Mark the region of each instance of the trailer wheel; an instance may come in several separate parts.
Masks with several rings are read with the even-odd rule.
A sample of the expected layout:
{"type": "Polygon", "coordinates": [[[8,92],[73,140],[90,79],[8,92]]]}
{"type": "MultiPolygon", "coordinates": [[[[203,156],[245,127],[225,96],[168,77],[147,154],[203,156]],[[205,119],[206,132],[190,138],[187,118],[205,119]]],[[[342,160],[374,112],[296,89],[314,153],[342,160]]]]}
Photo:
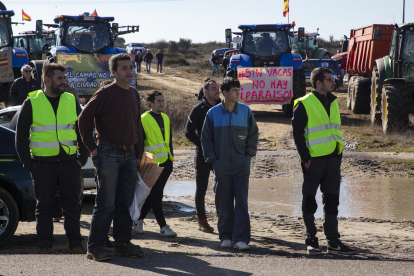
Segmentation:
{"type": "Polygon", "coordinates": [[[406,86],[404,82],[397,82],[395,83],[384,84],[382,90],[382,101],[381,105],[382,121],[382,129],[385,134],[393,132],[403,132],[407,128],[409,120],[408,95],[406,86]]]}
{"type": "Polygon", "coordinates": [[[285,112],[285,116],[288,117],[292,117],[293,113],[294,100],[304,96],[306,95],[306,80],[305,71],[304,69],[300,69],[298,70],[294,70],[293,77],[293,96],[291,100],[290,104],[286,104],[282,106],[282,110],[285,112]]]}
{"type": "Polygon", "coordinates": [[[352,98],[354,86],[354,81],[355,77],[353,76],[352,75],[349,79],[348,84],[347,103],[347,107],[350,111],[351,109],[352,98]]]}
{"type": "Polygon", "coordinates": [[[354,78],[354,84],[352,92],[351,110],[352,110],[354,114],[369,114],[370,110],[370,89],[371,81],[370,79],[365,77],[358,76],[354,78]]]}
{"type": "Polygon", "coordinates": [[[379,78],[378,70],[376,66],[375,65],[372,72],[371,85],[371,104],[370,102],[371,125],[381,125],[381,110],[382,88],[382,84],[379,78]]]}
{"type": "Polygon", "coordinates": [[[14,199],[9,192],[2,188],[0,188],[0,245],[4,244],[9,240],[11,236],[13,236],[17,228],[19,221],[19,210],[17,205],[14,199]]]}

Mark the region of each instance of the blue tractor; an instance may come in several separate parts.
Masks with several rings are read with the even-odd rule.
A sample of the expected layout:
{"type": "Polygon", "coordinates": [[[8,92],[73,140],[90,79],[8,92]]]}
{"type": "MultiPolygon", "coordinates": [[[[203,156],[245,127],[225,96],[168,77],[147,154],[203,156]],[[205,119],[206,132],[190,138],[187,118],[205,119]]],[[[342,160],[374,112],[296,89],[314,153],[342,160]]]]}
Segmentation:
{"type": "Polygon", "coordinates": [[[114,55],[120,53],[127,53],[126,49],[114,47],[115,41],[120,35],[139,31],[139,26],[131,26],[119,27],[117,23],[109,23],[114,21],[114,17],[106,17],[92,16],[86,12],[78,16],[60,15],[54,18],[55,24],[44,24],[40,19],[36,23],[36,28],[40,33],[43,29],[43,25],[49,27],[55,28],[56,38],[56,43],[46,54],[45,60],[33,60],[30,64],[34,70],[37,79],[41,80],[42,70],[45,63],[57,63],[61,64],[65,61],[59,59],[59,54],[64,54],[76,56],[76,62],[64,64],[68,72],[68,78],[75,76],[76,72],[96,71],[96,76],[89,74],[86,78],[88,83],[96,84],[88,86],[82,85],[74,86],[78,91],[79,97],[84,97],[91,96],[99,87],[99,80],[102,81],[99,77],[105,71],[105,78],[109,78],[110,73],[107,62],[101,67],[91,63],[91,56],[98,60],[101,55],[114,55]],[[128,28],[120,32],[121,28],[128,28]]]}
{"type": "MultiPolygon", "coordinates": [[[[227,76],[238,77],[237,69],[241,67],[293,67],[293,95],[290,104],[284,104],[283,109],[287,116],[291,116],[293,111],[293,104],[295,99],[306,95],[306,83],[305,72],[300,54],[291,53],[292,49],[291,41],[290,37],[293,36],[293,31],[290,31],[295,26],[291,24],[268,24],[264,25],[239,25],[238,27],[243,32],[234,32],[238,35],[237,40],[233,39],[234,47],[240,50],[240,54],[232,55],[227,72],[227,76]]],[[[226,28],[226,39],[229,43],[231,39],[231,30],[226,28]]],[[[304,39],[304,32],[300,32],[300,39],[304,39]]]]}
{"type": "Polygon", "coordinates": [[[12,84],[15,79],[21,76],[21,67],[26,64],[29,64],[28,56],[25,50],[13,47],[13,37],[11,25],[11,17],[15,15],[14,11],[8,10],[6,8],[2,2],[0,2],[0,73],[0,102],[4,102],[4,106],[8,106],[10,102],[10,89],[12,84]],[[11,60],[11,66],[9,65],[11,60]]]}

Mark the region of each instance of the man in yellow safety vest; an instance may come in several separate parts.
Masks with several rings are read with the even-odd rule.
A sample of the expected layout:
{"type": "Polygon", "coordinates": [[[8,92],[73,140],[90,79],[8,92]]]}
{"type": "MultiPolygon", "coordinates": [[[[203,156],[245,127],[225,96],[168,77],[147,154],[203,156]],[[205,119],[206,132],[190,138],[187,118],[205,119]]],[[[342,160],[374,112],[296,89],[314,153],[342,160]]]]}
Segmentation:
{"type": "Polygon", "coordinates": [[[65,92],[65,84],[66,80],[65,69],[62,65],[51,64],[46,66],[43,71],[44,91],[38,90],[30,93],[21,108],[16,131],[16,148],[23,166],[31,172],[37,202],[36,209],[37,232],[39,249],[38,254],[50,254],[53,240],[53,207],[57,188],[58,189],[64,217],[64,225],[69,242],[70,254],[85,254],[86,252],[81,243],[80,224],[80,210],[78,206],[81,187],[81,168],[86,163],[88,156],[88,150],[81,139],[77,125],[78,116],[81,112],[81,107],[73,95],[65,92]]]}
{"type": "Polygon", "coordinates": [[[308,254],[321,254],[314,219],[314,215],[317,209],[317,204],[315,198],[318,186],[323,194],[324,216],[324,231],[328,244],[328,253],[354,255],[357,251],[343,244],[340,240],[340,235],[338,231],[338,211],[341,175],[340,169],[344,144],[342,140],[340,112],[338,103],[335,96],[331,93],[336,83],[329,68],[315,68],[311,74],[312,92],[303,97],[296,100],[292,120],[293,134],[295,143],[300,156],[304,180],[302,191],[303,195],[302,210],[307,237],[305,241],[308,254]]]}
{"type": "Polygon", "coordinates": [[[143,221],[151,208],[160,227],[160,235],[168,237],[175,236],[177,235],[166,223],[162,208],[163,191],[167,181],[173,169],[173,157],[172,138],[170,121],[168,116],[162,112],[165,106],[164,97],[161,92],[157,90],[153,90],[148,93],[146,100],[151,109],[149,112],[144,113],[141,117],[142,125],[143,129],[142,134],[142,141],[144,141],[144,151],[154,154],[156,158],[154,162],[159,163],[160,167],[164,167],[163,171],[155,184],[152,188],[142,208],[140,216],[138,220],[134,222],[134,230],[139,234],[145,234],[143,227],[143,221]]]}

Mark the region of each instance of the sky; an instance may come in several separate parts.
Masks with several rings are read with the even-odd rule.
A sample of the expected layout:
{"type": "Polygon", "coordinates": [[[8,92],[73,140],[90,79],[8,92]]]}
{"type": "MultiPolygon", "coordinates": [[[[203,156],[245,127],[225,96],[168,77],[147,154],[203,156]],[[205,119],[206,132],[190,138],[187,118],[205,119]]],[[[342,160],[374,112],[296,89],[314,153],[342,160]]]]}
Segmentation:
{"type": "MultiPolygon", "coordinates": [[[[12,25],[14,34],[29,30],[35,30],[35,20],[42,19],[46,23],[54,23],[53,18],[57,15],[78,15],[87,12],[92,13],[96,9],[99,16],[106,16],[115,17],[115,21],[119,26],[134,25],[139,25],[141,30],[137,33],[122,35],[127,42],[140,42],[149,43],[164,39],[168,41],[173,40],[177,41],[181,38],[191,39],[195,43],[212,41],[225,42],[225,29],[230,28],[234,31],[238,31],[238,25],[245,24],[273,24],[288,23],[288,17],[282,17],[283,0],[246,0],[230,1],[212,0],[208,1],[200,0],[88,0],[80,0],[65,1],[59,0],[8,0],[3,2],[8,10],[14,10],[16,15],[12,18],[13,22],[22,22],[22,9],[32,18],[31,22],[24,21],[25,25],[12,25]]],[[[319,28],[320,37],[326,39],[333,35],[334,39],[338,40],[345,35],[349,36],[350,30],[373,24],[398,24],[402,23],[403,0],[332,0],[328,1],[320,0],[290,0],[289,22],[296,21],[296,27],[305,27],[306,31],[314,32],[319,28]]],[[[414,0],[406,0],[405,7],[406,13],[404,22],[414,22],[414,0]]]]}

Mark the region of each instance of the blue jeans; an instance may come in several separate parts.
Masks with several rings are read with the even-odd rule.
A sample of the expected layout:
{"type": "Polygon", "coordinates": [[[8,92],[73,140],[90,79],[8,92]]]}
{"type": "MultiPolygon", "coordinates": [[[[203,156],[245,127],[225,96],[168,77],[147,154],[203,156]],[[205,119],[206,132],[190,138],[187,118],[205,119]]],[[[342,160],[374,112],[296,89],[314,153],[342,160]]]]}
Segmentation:
{"type": "Polygon", "coordinates": [[[164,61],[160,60],[162,61],[157,61],[157,73],[159,70],[162,74],[162,62],[164,61]]]}
{"type": "Polygon", "coordinates": [[[217,71],[217,75],[219,75],[219,65],[217,64],[213,64],[212,76],[213,75],[214,77],[214,72],[216,68],[217,71]]]}
{"type": "Polygon", "coordinates": [[[95,204],[92,216],[88,245],[88,249],[102,249],[108,233],[113,218],[113,237],[115,241],[115,245],[120,245],[131,240],[132,222],[130,215],[129,208],[132,204],[135,190],[137,173],[135,154],[134,148],[127,150],[118,147],[107,145],[99,145],[96,160],[96,168],[99,187],[95,201],[95,204]]]}
{"type": "Polygon", "coordinates": [[[149,74],[151,67],[151,62],[146,62],[146,69],[149,74]]]}
{"type": "Polygon", "coordinates": [[[137,72],[140,73],[141,71],[141,63],[137,63],[139,62],[135,63],[137,64],[137,72]]]}

